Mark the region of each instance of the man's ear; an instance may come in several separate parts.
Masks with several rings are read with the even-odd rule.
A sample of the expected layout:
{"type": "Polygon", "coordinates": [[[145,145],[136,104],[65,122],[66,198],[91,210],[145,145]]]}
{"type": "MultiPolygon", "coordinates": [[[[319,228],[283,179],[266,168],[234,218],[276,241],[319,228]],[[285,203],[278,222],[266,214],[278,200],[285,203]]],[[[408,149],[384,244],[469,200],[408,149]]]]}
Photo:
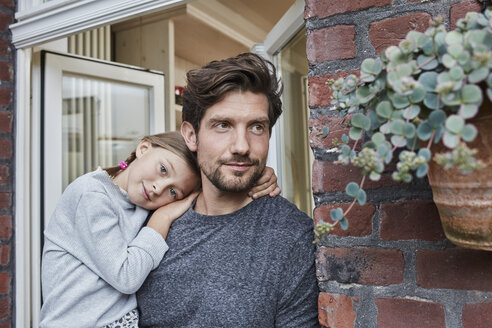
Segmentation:
{"type": "Polygon", "coordinates": [[[143,154],[144,153],[151,148],[152,148],[152,143],[147,140],[142,140],[137,147],[135,153],[137,158],[140,158],[143,154]]]}
{"type": "Polygon", "coordinates": [[[186,121],[184,121],[181,126],[181,133],[190,151],[195,152],[197,151],[197,136],[195,130],[190,122],[186,121]]]}

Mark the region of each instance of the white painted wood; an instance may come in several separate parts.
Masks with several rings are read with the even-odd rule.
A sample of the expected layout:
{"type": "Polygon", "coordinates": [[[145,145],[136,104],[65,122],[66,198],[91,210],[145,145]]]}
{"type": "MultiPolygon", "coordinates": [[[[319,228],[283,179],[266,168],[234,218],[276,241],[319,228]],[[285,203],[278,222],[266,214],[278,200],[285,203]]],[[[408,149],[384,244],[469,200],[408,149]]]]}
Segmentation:
{"type": "Polygon", "coordinates": [[[74,1],[69,0],[60,2],[56,8],[51,7],[41,12],[37,11],[26,13],[18,12],[16,18],[20,21],[9,26],[12,32],[12,42],[17,48],[21,48],[31,46],[77,33],[126,19],[185,4],[192,0],[86,0],[74,1]]]}
{"type": "Polygon", "coordinates": [[[305,0],[296,0],[296,1],[267,35],[263,43],[265,50],[269,55],[273,55],[279,51],[302,27],[304,24],[304,12],[305,0]]]}

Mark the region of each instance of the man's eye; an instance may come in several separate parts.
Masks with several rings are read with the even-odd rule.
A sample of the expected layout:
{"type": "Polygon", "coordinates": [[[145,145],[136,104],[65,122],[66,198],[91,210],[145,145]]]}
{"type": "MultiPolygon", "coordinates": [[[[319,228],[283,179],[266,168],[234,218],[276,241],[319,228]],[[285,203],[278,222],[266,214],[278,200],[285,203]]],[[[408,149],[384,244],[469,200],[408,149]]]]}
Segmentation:
{"type": "Polygon", "coordinates": [[[176,190],[175,192],[174,188],[171,187],[170,189],[170,193],[173,198],[176,198],[177,197],[176,190]]]}
{"type": "Polygon", "coordinates": [[[216,127],[220,129],[225,129],[229,126],[228,123],[223,122],[221,123],[216,124],[216,127]]]}
{"type": "Polygon", "coordinates": [[[160,169],[161,173],[165,175],[166,173],[167,175],[167,170],[165,166],[162,164],[161,163],[160,169]]]}
{"type": "Polygon", "coordinates": [[[252,126],[252,131],[255,133],[262,133],[264,130],[264,126],[260,124],[259,124],[252,126]]]}

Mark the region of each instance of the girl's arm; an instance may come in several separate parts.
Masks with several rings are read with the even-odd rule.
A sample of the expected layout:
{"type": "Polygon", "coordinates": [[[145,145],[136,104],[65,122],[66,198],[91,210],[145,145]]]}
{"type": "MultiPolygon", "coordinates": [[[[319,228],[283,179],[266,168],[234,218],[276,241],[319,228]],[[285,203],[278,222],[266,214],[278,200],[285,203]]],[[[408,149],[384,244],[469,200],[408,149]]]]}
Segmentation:
{"type": "Polygon", "coordinates": [[[180,200],[171,203],[161,207],[154,212],[146,226],[155,230],[162,235],[165,240],[171,224],[175,220],[179,217],[189,209],[194,199],[198,196],[199,192],[195,192],[180,200]]]}
{"type": "Polygon", "coordinates": [[[273,168],[267,166],[264,170],[262,175],[255,185],[248,194],[248,195],[254,199],[256,199],[268,194],[270,197],[274,197],[280,194],[281,190],[277,184],[277,178],[273,169],[273,168]]]}

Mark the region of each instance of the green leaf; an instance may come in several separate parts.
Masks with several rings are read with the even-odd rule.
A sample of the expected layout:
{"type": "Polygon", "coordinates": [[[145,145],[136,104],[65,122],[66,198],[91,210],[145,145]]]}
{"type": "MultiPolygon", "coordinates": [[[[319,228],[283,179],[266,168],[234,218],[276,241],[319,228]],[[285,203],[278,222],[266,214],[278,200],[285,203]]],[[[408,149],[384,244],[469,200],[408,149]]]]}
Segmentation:
{"type": "Polygon", "coordinates": [[[351,122],[352,126],[362,129],[367,130],[371,129],[370,128],[370,120],[364,115],[360,113],[357,113],[352,117],[351,122]]]}
{"type": "Polygon", "coordinates": [[[418,82],[422,84],[425,89],[430,92],[434,91],[437,85],[437,81],[438,73],[437,73],[433,71],[431,72],[425,72],[420,75],[418,79],[418,82]]]}
{"type": "Polygon", "coordinates": [[[355,127],[351,127],[349,131],[349,136],[352,140],[356,140],[362,137],[361,136],[362,129],[355,127]]]}
{"type": "Polygon", "coordinates": [[[417,135],[421,140],[425,141],[431,138],[433,131],[432,127],[431,126],[428,122],[424,122],[420,124],[417,129],[417,135]]]}
{"type": "Polygon", "coordinates": [[[340,222],[340,226],[342,230],[347,230],[349,225],[348,221],[345,217],[341,219],[340,222]]]}
{"type": "Polygon", "coordinates": [[[433,111],[429,116],[429,118],[428,122],[432,128],[436,128],[442,125],[445,121],[447,117],[445,112],[442,110],[435,110],[437,111],[433,111]]]}
{"type": "Polygon", "coordinates": [[[428,92],[424,100],[424,105],[430,109],[438,109],[438,95],[434,93],[428,92]]]}
{"type": "Polygon", "coordinates": [[[324,126],[323,129],[323,133],[325,134],[329,134],[330,129],[329,128],[328,126],[324,126]]]}
{"type": "Polygon", "coordinates": [[[348,145],[345,144],[341,146],[341,151],[344,156],[349,156],[351,149],[348,145]]]}
{"type": "Polygon", "coordinates": [[[489,88],[492,88],[492,74],[489,74],[488,78],[487,76],[487,84],[489,88]]]}
{"type": "Polygon", "coordinates": [[[407,97],[401,96],[399,94],[395,93],[394,94],[390,96],[390,98],[392,101],[394,107],[398,109],[404,108],[411,104],[410,103],[407,97]]]}
{"type": "Polygon", "coordinates": [[[359,88],[358,88],[356,92],[357,99],[358,99],[360,104],[364,104],[370,101],[375,95],[368,87],[364,86],[363,86],[359,88]]]}
{"type": "Polygon", "coordinates": [[[419,156],[420,156],[424,157],[427,162],[429,162],[431,158],[431,154],[430,150],[426,148],[423,148],[419,150],[418,155],[419,156]]]}
{"type": "Polygon", "coordinates": [[[330,212],[330,214],[332,221],[338,221],[342,220],[343,216],[343,212],[341,208],[335,208],[337,209],[332,209],[330,212]]]}
{"type": "Polygon", "coordinates": [[[391,142],[395,147],[399,147],[399,148],[407,146],[406,145],[406,139],[402,136],[397,135],[393,135],[391,138],[391,142]]]}
{"type": "Polygon", "coordinates": [[[453,133],[458,134],[462,131],[465,124],[463,118],[457,115],[450,115],[446,120],[445,125],[446,129],[453,133]]]}
{"type": "Polygon", "coordinates": [[[419,166],[416,171],[416,175],[418,178],[422,178],[423,177],[427,174],[428,170],[428,166],[427,164],[423,164],[419,166]]]}
{"type": "Polygon", "coordinates": [[[460,116],[466,119],[474,117],[478,112],[479,110],[479,106],[475,104],[461,104],[459,112],[460,116]]]}
{"type": "Polygon", "coordinates": [[[341,138],[342,140],[342,142],[347,143],[349,142],[349,139],[347,135],[345,134],[343,134],[341,138]]]}
{"type": "Polygon", "coordinates": [[[405,109],[403,113],[403,117],[406,119],[411,120],[418,116],[420,112],[420,106],[416,105],[411,105],[405,109]]]}
{"type": "Polygon", "coordinates": [[[448,54],[444,54],[442,58],[442,62],[445,67],[450,68],[454,67],[455,66],[457,62],[452,56],[448,54]]]}
{"type": "Polygon", "coordinates": [[[403,135],[407,138],[412,138],[414,137],[416,132],[416,128],[415,128],[414,124],[410,123],[405,123],[403,130],[403,135]]]}
{"type": "Polygon", "coordinates": [[[456,135],[448,132],[447,131],[443,133],[443,141],[444,145],[448,147],[453,149],[454,148],[458,145],[460,137],[456,135]]]}
{"type": "Polygon", "coordinates": [[[352,197],[357,197],[357,195],[360,189],[357,183],[353,182],[350,182],[346,187],[346,194],[352,197]]]}
{"type": "Polygon", "coordinates": [[[391,122],[391,131],[393,134],[402,135],[405,124],[404,120],[398,119],[391,122]]]}
{"type": "Polygon", "coordinates": [[[382,133],[378,132],[374,134],[371,139],[374,143],[377,147],[378,146],[385,141],[385,137],[382,133]]]}
{"type": "Polygon", "coordinates": [[[357,198],[358,202],[360,205],[364,205],[366,203],[367,197],[367,196],[364,190],[360,189],[359,190],[357,194],[357,198]]]}
{"type": "Polygon", "coordinates": [[[388,101],[383,101],[379,103],[376,108],[376,113],[380,116],[387,119],[391,118],[393,108],[390,102],[388,101]]]}
{"type": "Polygon", "coordinates": [[[410,102],[414,104],[417,103],[421,102],[425,97],[426,93],[426,91],[423,86],[417,86],[409,96],[408,98],[410,102]]]}
{"type": "Polygon", "coordinates": [[[382,68],[382,64],[379,58],[375,59],[371,58],[367,58],[362,62],[361,67],[361,71],[369,74],[376,75],[380,73],[382,68]]]}
{"type": "Polygon", "coordinates": [[[449,77],[454,80],[456,81],[460,80],[464,78],[464,73],[463,69],[459,66],[455,66],[449,70],[449,77]]]}
{"type": "Polygon", "coordinates": [[[463,128],[461,136],[464,141],[466,142],[470,142],[474,140],[478,132],[475,126],[471,124],[468,124],[463,128]]]}
{"type": "Polygon", "coordinates": [[[448,45],[456,44],[461,44],[463,41],[463,35],[460,33],[456,31],[451,31],[446,34],[445,41],[448,45]]]}
{"type": "Polygon", "coordinates": [[[480,89],[477,85],[466,85],[462,88],[461,93],[461,97],[464,103],[470,104],[471,103],[476,103],[478,104],[482,102],[482,93],[480,89]]]}
{"type": "Polygon", "coordinates": [[[379,181],[381,177],[381,174],[377,173],[373,171],[369,174],[369,176],[370,180],[375,181],[379,181]]]}
{"type": "Polygon", "coordinates": [[[417,65],[423,69],[424,70],[431,70],[437,67],[438,65],[438,61],[432,56],[419,55],[417,58],[417,65]]]}
{"type": "Polygon", "coordinates": [[[480,68],[473,70],[468,76],[468,81],[471,83],[477,83],[481,81],[486,79],[489,73],[489,69],[486,67],[480,67],[480,68]]]}

